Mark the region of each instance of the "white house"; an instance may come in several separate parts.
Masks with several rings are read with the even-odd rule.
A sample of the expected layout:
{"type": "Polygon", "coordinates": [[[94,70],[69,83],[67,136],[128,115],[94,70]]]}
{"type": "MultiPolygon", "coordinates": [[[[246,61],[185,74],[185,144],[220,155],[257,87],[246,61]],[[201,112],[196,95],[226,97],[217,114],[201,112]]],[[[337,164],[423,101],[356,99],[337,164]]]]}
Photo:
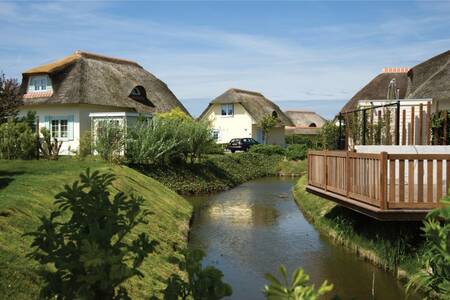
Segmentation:
{"type": "Polygon", "coordinates": [[[233,88],[228,90],[224,93],[211,101],[207,108],[203,112],[199,118],[210,121],[217,143],[227,143],[234,138],[252,138],[261,143],[274,144],[285,146],[285,134],[284,130],[285,126],[293,126],[292,121],[283,113],[279,107],[260,93],[233,88]],[[262,119],[268,115],[278,117],[278,123],[265,137],[260,124],[262,119]]]}
{"type": "Polygon", "coordinates": [[[36,111],[39,129],[45,127],[49,129],[52,136],[63,142],[60,154],[70,154],[78,149],[80,138],[85,131],[91,130],[91,124],[103,120],[115,120],[125,125],[132,123],[141,114],[149,116],[155,113],[168,111],[177,107],[188,113],[181,103],[163,82],[134,62],[80,51],[76,51],[75,53],[56,61],[27,70],[23,73],[21,92],[24,104],[20,109],[20,114],[24,115],[29,111],[36,111]]]}

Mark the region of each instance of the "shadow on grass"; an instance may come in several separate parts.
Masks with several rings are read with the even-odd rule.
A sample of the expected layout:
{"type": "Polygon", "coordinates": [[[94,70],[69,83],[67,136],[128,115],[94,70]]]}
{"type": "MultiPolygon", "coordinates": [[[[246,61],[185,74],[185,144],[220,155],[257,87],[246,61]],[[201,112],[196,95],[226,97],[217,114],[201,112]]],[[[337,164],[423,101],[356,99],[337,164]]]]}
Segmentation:
{"type": "Polygon", "coordinates": [[[15,176],[17,176],[22,174],[25,172],[14,172],[6,171],[2,170],[1,172],[0,170],[0,190],[6,188],[11,182],[15,180],[15,176]]]}

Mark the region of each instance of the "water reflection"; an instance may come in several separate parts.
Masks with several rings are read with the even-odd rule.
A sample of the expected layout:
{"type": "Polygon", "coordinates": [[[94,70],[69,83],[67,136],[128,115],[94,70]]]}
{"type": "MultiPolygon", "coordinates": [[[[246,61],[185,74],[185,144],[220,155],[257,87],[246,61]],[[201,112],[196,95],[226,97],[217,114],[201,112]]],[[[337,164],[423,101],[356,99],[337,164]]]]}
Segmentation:
{"type": "Polygon", "coordinates": [[[200,247],[208,252],[204,263],[215,265],[224,272],[225,280],[232,285],[234,291],[231,299],[264,299],[261,291],[265,283],[264,274],[268,272],[275,273],[280,262],[285,264],[290,271],[301,265],[309,275],[316,286],[326,279],[335,285],[334,291],[344,299],[370,299],[373,278],[375,274],[375,285],[376,299],[404,299],[405,295],[403,289],[391,274],[384,272],[368,263],[356,258],[355,255],[331,244],[328,239],[318,234],[312,226],[306,221],[294,202],[290,192],[295,180],[275,178],[266,178],[247,183],[229,191],[207,197],[196,197],[191,199],[196,208],[196,216],[191,232],[190,247],[200,247]]]}

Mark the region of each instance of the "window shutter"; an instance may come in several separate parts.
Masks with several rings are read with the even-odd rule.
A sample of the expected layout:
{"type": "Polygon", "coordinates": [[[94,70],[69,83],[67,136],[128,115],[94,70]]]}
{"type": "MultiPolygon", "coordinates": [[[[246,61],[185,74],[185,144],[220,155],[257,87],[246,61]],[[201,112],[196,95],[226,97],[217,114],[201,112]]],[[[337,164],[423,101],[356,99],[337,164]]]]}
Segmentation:
{"type": "Polygon", "coordinates": [[[75,116],[71,115],[67,117],[68,123],[68,138],[69,140],[73,140],[74,138],[74,117],[75,116]]]}
{"type": "Polygon", "coordinates": [[[51,123],[50,125],[52,118],[51,116],[45,116],[44,120],[45,124],[45,128],[47,128],[50,132],[51,130],[51,123]]]}

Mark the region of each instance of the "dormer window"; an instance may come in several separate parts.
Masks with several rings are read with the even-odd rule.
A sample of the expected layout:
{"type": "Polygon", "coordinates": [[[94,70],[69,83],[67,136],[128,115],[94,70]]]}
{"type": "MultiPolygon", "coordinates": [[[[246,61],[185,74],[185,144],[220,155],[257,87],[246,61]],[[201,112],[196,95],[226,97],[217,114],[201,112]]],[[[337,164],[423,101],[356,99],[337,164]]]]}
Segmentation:
{"type": "Polygon", "coordinates": [[[136,88],[133,88],[130,94],[132,96],[142,96],[142,94],[139,88],[138,87],[134,87],[136,88]]]}
{"type": "Polygon", "coordinates": [[[154,105],[147,97],[145,89],[143,86],[135,86],[131,91],[129,95],[130,98],[142,104],[147,106],[154,107],[154,105]]]}
{"type": "Polygon", "coordinates": [[[31,76],[29,80],[28,91],[29,92],[33,92],[48,91],[52,90],[51,80],[50,79],[48,75],[40,75],[38,76],[31,76]]]}

